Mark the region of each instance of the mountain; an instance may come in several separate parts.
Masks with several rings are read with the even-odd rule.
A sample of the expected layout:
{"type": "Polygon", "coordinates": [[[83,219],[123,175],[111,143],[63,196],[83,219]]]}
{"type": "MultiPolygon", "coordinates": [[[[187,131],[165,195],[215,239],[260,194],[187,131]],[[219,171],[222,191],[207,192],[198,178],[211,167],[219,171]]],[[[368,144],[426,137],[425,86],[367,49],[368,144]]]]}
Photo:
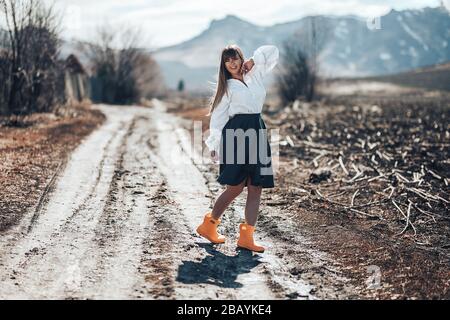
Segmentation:
{"type": "Polygon", "coordinates": [[[401,72],[424,66],[450,61],[450,51],[448,42],[450,38],[450,19],[449,12],[443,8],[425,8],[420,10],[391,11],[380,19],[381,29],[377,30],[370,30],[366,25],[366,21],[360,21],[352,19],[340,19],[334,21],[334,38],[325,49],[322,62],[327,74],[333,76],[359,76],[382,75],[401,72]]]}
{"type": "MultiPolygon", "coordinates": [[[[315,22],[325,30],[326,37],[319,58],[322,75],[332,77],[376,76],[407,71],[419,67],[450,61],[450,18],[449,11],[442,7],[398,11],[394,10],[379,18],[381,29],[369,28],[365,19],[354,16],[314,16],[315,22]]],[[[313,17],[305,17],[298,20],[266,27],[253,24],[232,15],[227,15],[224,19],[212,20],[208,28],[196,37],[176,45],[158,49],[152,53],[161,66],[168,87],[176,88],[179,79],[184,79],[188,90],[205,90],[208,86],[208,81],[215,81],[221,50],[226,44],[236,43],[241,47],[246,57],[250,57],[258,46],[265,44],[275,44],[282,50],[282,42],[296,33],[301,44],[306,38],[308,28],[311,24],[313,17]]]]}

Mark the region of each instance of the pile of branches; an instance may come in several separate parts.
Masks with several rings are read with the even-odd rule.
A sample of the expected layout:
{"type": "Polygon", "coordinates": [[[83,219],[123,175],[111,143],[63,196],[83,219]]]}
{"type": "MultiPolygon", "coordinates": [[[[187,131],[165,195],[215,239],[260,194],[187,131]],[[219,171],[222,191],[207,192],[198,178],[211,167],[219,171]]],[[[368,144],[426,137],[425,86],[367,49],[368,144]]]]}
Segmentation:
{"type": "Polygon", "coordinates": [[[416,224],[425,224],[443,219],[449,222],[450,126],[450,107],[447,101],[407,102],[400,100],[394,101],[387,101],[377,104],[366,104],[354,105],[350,103],[339,105],[310,104],[297,101],[283,109],[276,117],[269,117],[268,122],[270,127],[281,127],[281,136],[286,138],[280,142],[280,155],[293,159],[294,164],[287,176],[294,177],[298,168],[310,168],[309,174],[302,179],[290,178],[298,191],[342,210],[371,219],[392,220],[396,216],[403,224],[399,234],[411,230],[415,237],[417,233],[416,224]]]}

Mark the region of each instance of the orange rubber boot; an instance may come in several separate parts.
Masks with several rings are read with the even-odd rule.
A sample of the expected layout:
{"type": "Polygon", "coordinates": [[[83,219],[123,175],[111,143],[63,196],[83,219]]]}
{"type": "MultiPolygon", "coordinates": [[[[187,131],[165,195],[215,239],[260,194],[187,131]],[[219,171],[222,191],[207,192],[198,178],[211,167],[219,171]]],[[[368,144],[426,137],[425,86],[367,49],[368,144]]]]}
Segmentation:
{"type": "Polygon", "coordinates": [[[211,213],[207,213],[204,218],[204,220],[202,224],[196,230],[199,235],[207,239],[213,243],[217,244],[224,243],[226,238],[222,235],[218,234],[217,230],[217,226],[220,224],[221,220],[217,220],[213,218],[212,217],[211,213]]]}
{"type": "Polygon", "coordinates": [[[240,248],[242,248],[261,253],[265,251],[265,248],[254,243],[253,235],[255,228],[256,227],[244,223],[240,225],[240,236],[237,245],[240,248]]]}

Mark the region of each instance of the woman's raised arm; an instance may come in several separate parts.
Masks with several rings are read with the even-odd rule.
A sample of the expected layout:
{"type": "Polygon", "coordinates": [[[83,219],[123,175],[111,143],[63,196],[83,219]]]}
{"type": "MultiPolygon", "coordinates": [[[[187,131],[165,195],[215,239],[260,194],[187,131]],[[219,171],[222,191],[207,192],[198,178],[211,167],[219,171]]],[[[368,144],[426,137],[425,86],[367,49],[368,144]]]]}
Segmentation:
{"type": "Polygon", "coordinates": [[[255,64],[253,68],[255,68],[254,72],[259,72],[263,76],[272,70],[277,64],[279,60],[279,50],[276,46],[272,45],[263,45],[256,49],[253,55],[250,59],[252,59],[255,64]]]}

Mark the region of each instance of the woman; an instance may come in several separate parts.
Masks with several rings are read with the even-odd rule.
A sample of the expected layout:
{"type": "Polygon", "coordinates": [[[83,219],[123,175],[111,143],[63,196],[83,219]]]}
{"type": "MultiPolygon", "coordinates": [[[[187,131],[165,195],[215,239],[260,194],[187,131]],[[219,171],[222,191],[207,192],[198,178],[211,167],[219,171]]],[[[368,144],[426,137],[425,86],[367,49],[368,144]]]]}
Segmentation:
{"type": "Polygon", "coordinates": [[[271,152],[268,140],[266,127],[261,117],[261,113],[266,95],[263,79],[275,66],[279,59],[279,52],[277,47],[270,45],[260,46],[249,60],[245,61],[242,51],[237,45],[229,45],[222,50],[217,87],[215,94],[211,100],[210,115],[210,135],[205,142],[211,152],[211,157],[216,161],[220,160],[219,176],[217,180],[221,185],[226,185],[226,189],[215,202],[212,212],[207,213],[202,224],[196,229],[199,234],[213,243],[225,243],[225,237],[217,233],[217,227],[220,222],[220,218],[232,201],[247,187],[248,193],[245,211],[245,223],[240,225],[240,235],[237,245],[242,248],[257,252],[264,252],[264,248],[254,242],[253,235],[259,212],[260,199],[263,188],[274,188],[274,182],[271,161],[271,152]]]}

